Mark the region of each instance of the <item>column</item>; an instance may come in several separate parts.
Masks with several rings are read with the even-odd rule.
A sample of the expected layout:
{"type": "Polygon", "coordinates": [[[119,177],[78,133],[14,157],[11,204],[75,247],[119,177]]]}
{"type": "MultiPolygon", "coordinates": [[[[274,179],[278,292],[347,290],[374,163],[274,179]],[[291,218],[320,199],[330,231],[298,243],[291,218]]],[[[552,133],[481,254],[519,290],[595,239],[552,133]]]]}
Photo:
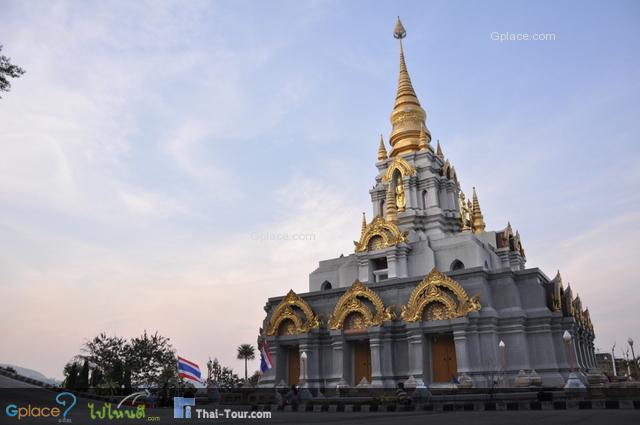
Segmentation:
{"type": "Polygon", "coordinates": [[[383,356],[382,349],[382,329],[379,327],[372,327],[368,329],[369,337],[369,343],[371,355],[371,384],[376,387],[383,387],[383,369],[382,360],[383,356]]]}
{"type": "MultiPolygon", "coordinates": [[[[320,353],[317,335],[311,334],[307,334],[304,336],[301,335],[299,342],[299,352],[301,356],[303,352],[307,352],[307,382],[309,387],[313,388],[321,386],[322,383],[320,378],[320,353]]],[[[302,362],[301,361],[300,378],[300,382],[302,382],[304,370],[302,362]]]]}
{"type": "Polygon", "coordinates": [[[434,208],[439,209],[440,206],[437,186],[435,178],[432,178],[427,181],[426,187],[427,193],[427,209],[432,209],[434,208]]]}
{"type": "Polygon", "coordinates": [[[414,325],[412,330],[407,325],[408,360],[409,366],[408,373],[415,378],[419,378],[424,379],[424,335],[419,323],[414,325]]]}
{"type": "Polygon", "coordinates": [[[397,277],[408,277],[408,269],[407,258],[409,247],[407,246],[396,246],[397,258],[396,269],[397,277]]]}
{"type": "Polygon", "coordinates": [[[456,359],[457,363],[458,375],[469,372],[470,370],[468,347],[467,341],[466,330],[466,324],[462,324],[458,325],[454,325],[453,330],[453,335],[456,353],[456,359]]]}
{"type": "Polygon", "coordinates": [[[419,198],[417,192],[417,176],[414,174],[404,179],[406,182],[404,187],[408,187],[409,200],[407,204],[407,209],[411,208],[412,209],[420,209],[421,200],[419,198]]]}
{"type": "Polygon", "coordinates": [[[334,330],[330,332],[331,336],[332,358],[332,367],[328,376],[331,383],[335,385],[342,379],[346,379],[345,373],[346,359],[345,341],[341,330],[334,330]]]}
{"type": "Polygon", "coordinates": [[[358,267],[358,278],[361,282],[366,283],[369,281],[369,262],[366,254],[359,253],[355,255],[357,255],[358,267]]]}
{"type": "Polygon", "coordinates": [[[400,277],[398,274],[398,269],[397,258],[396,253],[394,248],[392,248],[387,252],[388,277],[391,278],[400,277]]]}

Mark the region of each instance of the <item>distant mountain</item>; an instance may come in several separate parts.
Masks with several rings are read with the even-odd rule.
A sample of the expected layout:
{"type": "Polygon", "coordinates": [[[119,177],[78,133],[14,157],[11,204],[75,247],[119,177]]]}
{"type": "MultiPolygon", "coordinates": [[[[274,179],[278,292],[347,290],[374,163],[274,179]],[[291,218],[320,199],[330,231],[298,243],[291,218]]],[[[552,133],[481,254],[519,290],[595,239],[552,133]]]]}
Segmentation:
{"type": "Polygon", "coordinates": [[[33,379],[46,383],[53,385],[59,385],[60,383],[59,381],[46,377],[45,375],[38,371],[14,365],[8,364],[0,364],[0,366],[7,367],[11,367],[15,370],[17,374],[33,379]]]}

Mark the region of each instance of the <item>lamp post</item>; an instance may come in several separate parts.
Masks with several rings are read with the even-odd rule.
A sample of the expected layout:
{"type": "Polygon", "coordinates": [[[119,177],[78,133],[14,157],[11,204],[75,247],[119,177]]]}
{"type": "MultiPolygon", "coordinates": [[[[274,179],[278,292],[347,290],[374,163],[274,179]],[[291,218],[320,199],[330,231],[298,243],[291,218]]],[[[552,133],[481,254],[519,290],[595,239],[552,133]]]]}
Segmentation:
{"type": "Polygon", "coordinates": [[[571,348],[572,337],[570,333],[566,330],[563,334],[563,340],[566,345],[566,349],[569,361],[569,367],[571,374],[573,371],[573,351],[571,348]]]}
{"type": "Polygon", "coordinates": [[[565,391],[584,391],[587,389],[574,371],[573,360],[572,335],[566,329],[562,337],[566,347],[567,355],[569,362],[569,368],[570,372],[568,376],[567,381],[564,387],[565,391]]]}
{"type": "Polygon", "coordinates": [[[302,383],[304,387],[306,385],[307,375],[307,357],[308,359],[307,353],[303,351],[301,355],[302,371],[302,383]]]}
{"type": "Polygon", "coordinates": [[[507,387],[506,368],[506,346],[503,340],[500,340],[499,344],[498,345],[500,351],[501,359],[501,365],[502,385],[503,387],[507,387]]]}
{"type": "Polygon", "coordinates": [[[632,372],[635,378],[636,377],[637,378],[638,363],[635,354],[633,346],[634,342],[632,338],[630,336],[628,339],[628,344],[630,345],[632,354],[633,364],[633,368],[632,372]]]}
{"type": "Polygon", "coordinates": [[[302,369],[302,378],[300,396],[301,400],[307,400],[313,398],[313,397],[309,390],[307,380],[308,373],[307,364],[308,356],[306,351],[303,351],[300,356],[302,369]]]}
{"type": "Polygon", "coordinates": [[[617,370],[615,360],[615,347],[616,343],[614,343],[612,347],[611,353],[612,355],[611,360],[612,358],[612,362],[613,374],[615,378],[617,375],[617,370]]]}

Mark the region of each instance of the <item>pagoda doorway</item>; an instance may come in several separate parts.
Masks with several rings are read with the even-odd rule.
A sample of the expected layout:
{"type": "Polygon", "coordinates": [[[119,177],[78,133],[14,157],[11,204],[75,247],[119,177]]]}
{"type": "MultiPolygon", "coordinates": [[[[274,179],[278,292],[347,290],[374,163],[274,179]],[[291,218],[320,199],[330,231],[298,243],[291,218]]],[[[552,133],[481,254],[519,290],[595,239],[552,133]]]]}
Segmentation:
{"type": "Polygon", "coordinates": [[[297,345],[295,346],[288,347],[287,353],[288,371],[288,383],[291,387],[291,385],[298,385],[299,381],[300,373],[300,359],[299,348],[297,345]]]}
{"type": "Polygon", "coordinates": [[[457,377],[457,365],[455,347],[453,335],[449,333],[450,334],[440,334],[432,337],[431,352],[432,350],[432,375],[434,383],[450,383],[453,379],[457,377]]]}
{"type": "Polygon", "coordinates": [[[371,352],[369,342],[368,340],[363,340],[361,341],[354,341],[353,345],[354,359],[354,385],[358,385],[364,377],[368,383],[371,383],[372,374],[371,367],[371,352]]]}

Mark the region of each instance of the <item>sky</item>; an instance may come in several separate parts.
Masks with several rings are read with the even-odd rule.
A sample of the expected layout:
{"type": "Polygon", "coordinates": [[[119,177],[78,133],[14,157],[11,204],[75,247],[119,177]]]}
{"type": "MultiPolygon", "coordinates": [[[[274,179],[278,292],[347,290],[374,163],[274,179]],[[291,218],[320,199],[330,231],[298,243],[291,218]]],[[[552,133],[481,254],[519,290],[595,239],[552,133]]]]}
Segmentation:
{"type": "Polygon", "coordinates": [[[0,1],[0,42],[6,55],[27,71],[0,101],[0,361],[38,370],[51,377],[61,378],[63,365],[79,352],[84,342],[101,332],[132,338],[146,330],[168,336],[179,354],[204,366],[210,356],[241,372],[244,364],[235,358],[238,344],[255,342],[268,297],[308,291],[308,276],[320,260],[350,253],[359,234],[361,211],[372,212],[368,191],[374,183],[379,135],[388,138],[398,72],[398,44],[391,34],[399,14],[408,33],[404,43],[408,68],[434,140],[439,139],[467,194],[476,186],[488,229],[503,229],[509,220],[522,236],[528,267],[539,267],[551,278],[557,269],[589,308],[596,331],[596,347],[604,351],[623,346],[629,336],[640,341],[638,242],[640,238],[640,149],[636,140],[640,129],[640,4],[633,1],[347,1],[0,1]],[[496,41],[491,33],[553,34],[554,40],[496,41]],[[269,234],[308,235],[302,240],[260,240],[269,234]]]}

